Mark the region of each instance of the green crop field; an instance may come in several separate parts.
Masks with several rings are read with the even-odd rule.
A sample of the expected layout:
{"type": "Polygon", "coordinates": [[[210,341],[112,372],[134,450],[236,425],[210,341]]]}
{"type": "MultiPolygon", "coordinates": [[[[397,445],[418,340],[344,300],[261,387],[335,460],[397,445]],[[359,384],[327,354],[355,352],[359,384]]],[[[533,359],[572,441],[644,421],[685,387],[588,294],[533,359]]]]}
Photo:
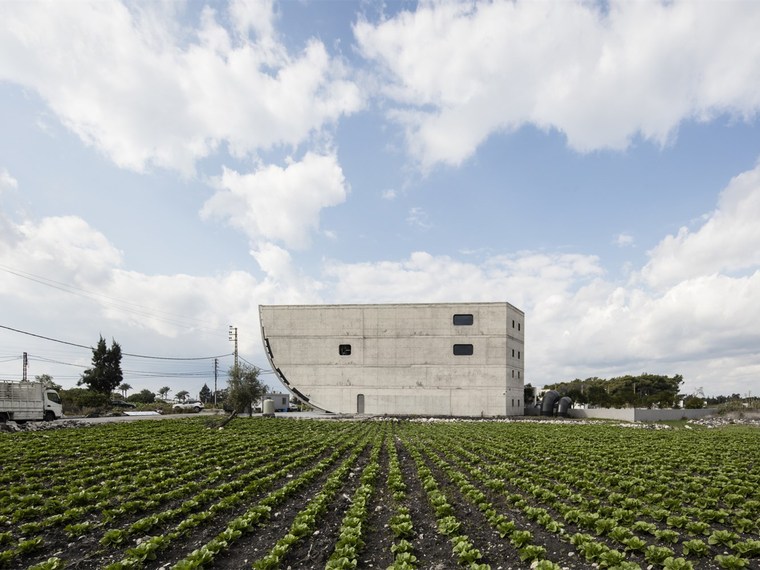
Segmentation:
{"type": "Polygon", "coordinates": [[[601,424],[591,425],[526,422],[323,421],[283,419],[237,419],[221,430],[204,418],[148,421],[0,435],[0,568],[255,568],[463,568],[616,569],[760,568],[760,430],[746,427],[647,430],[601,424]]]}

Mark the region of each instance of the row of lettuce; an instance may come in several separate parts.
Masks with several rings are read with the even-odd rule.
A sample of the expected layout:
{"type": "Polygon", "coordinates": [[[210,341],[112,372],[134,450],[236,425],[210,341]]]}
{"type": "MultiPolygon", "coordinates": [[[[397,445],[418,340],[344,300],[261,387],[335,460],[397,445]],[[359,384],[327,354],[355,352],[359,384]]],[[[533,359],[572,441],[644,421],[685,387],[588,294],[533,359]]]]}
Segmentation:
{"type": "Polygon", "coordinates": [[[573,564],[623,570],[642,568],[749,568],[760,564],[760,434],[752,429],[644,431],[602,426],[491,423],[329,422],[268,419],[236,420],[221,431],[200,418],[16,434],[0,438],[0,568],[151,568],[157,564],[178,569],[213,567],[217,558],[233,555],[245,540],[271,525],[283,531],[248,564],[256,570],[287,567],[297,549],[312,540],[329,514],[340,513],[323,566],[331,569],[360,568],[367,541],[379,533],[387,535],[388,552],[382,557],[392,569],[423,568],[439,555],[426,552],[421,529],[433,528],[446,545],[446,562],[475,570],[495,567],[505,562],[550,570],[573,564]],[[284,528],[274,516],[287,505],[297,505],[284,528]],[[386,525],[376,517],[381,511],[389,512],[386,525]]]}

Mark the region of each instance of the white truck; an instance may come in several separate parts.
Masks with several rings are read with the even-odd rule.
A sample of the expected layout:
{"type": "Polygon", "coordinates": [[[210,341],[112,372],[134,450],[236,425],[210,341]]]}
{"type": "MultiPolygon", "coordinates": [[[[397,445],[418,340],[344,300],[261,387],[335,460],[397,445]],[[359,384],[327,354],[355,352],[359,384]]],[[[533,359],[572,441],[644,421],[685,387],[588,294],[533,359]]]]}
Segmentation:
{"type": "Polygon", "coordinates": [[[63,415],[61,399],[56,391],[45,387],[42,383],[34,382],[22,382],[0,381],[0,421],[15,421],[38,420],[52,421],[63,415]]]}

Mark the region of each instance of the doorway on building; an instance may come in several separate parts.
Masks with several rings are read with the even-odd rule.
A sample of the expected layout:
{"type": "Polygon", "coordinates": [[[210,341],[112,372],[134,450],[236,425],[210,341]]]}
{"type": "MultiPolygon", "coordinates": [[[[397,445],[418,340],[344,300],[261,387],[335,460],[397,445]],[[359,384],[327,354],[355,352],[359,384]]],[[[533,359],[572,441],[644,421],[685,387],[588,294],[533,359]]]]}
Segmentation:
{"type": "Polygon", "coordinates": [[[364,394],[358,394],[357,397],[357,414],[364,414],[365,406],[365,399],[364,394]]]}

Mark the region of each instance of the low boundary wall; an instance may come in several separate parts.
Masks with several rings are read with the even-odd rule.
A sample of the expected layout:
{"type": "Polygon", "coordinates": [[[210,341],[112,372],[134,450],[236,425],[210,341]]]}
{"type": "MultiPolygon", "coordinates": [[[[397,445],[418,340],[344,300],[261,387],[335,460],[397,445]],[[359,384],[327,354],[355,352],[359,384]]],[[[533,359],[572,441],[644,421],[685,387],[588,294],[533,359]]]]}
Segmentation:
{"type": "Polygon", "coordinates": [[[608,419],[632,422],[645,421],[668,421],[686,419],[698,419],[712,414],[716,411],[710,408],[696,409],[658,409],[636,408],[594,408],[592,409],[569,409],[569,416],[573,418],[587,418],[608,419]]]}

